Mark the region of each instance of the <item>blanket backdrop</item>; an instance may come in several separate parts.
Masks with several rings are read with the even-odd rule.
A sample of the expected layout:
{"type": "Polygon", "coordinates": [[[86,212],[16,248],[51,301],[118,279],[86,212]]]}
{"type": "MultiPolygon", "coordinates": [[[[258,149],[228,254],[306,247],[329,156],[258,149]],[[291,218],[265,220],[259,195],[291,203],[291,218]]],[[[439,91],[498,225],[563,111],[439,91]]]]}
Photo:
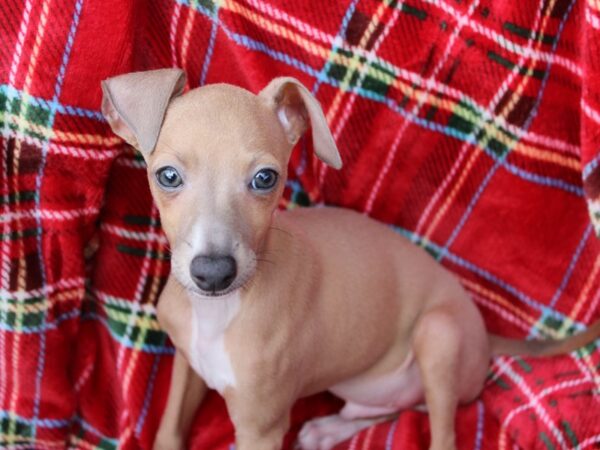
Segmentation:
{"type": "MultiPolygon", "coordinates": [[[[519,338],[563,337],[600,318],[600,8],[599,0],[341,0],[334,2],[255,0],[9,0],[0,2],[0,448],[149,449],[165,402],[174,349],[156,322],[154,305],[170,268],[167,246],[147,185],[143,161],[111,132],[99,112],[101,79],[129,71],[178,66],[186,69],[190,88],[206,83],[229,82],[258,92],[273,76],[291,75],[302,81],[320,100],[346,165],[340,173],[313,159],[310,138],[298,143],[282,208],[321,202],[354,208],[390,225],[430,253],[458,276],[481,310],[491,331],[519,338]]],[[[600,352],[594,344],[578,352],[549,359],[498,357],[492,362],[486,389],[479,400],[459,409],[457,423],[460,449],[596,449],[600,440],[600,352]]],[[[423,412],[406,411],[395,420],[366,430],[338,449],[422,449],[428,447],[428,418],[423,412]]],[[[234,441],[223,400],[211,393],[198,414],[190,444],[195,449],[228,450],[234,441]]],[[[290,446],[303,420],[339,409],[339,401],[326,394],[299,401],[286,446],[290,446]]]]}

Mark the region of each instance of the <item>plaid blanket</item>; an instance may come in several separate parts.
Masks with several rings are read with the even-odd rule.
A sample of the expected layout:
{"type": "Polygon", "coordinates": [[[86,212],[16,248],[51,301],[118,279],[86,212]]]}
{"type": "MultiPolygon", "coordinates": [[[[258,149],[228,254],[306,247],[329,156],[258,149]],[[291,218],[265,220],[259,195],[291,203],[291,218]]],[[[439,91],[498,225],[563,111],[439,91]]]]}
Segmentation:
{"type": "MultiPolygon", "coordinates": [[[[341,172],[330,170],[313,157],[309,138],[298,143],[282,208],[321,202],[354,208],[388,224],[426,250],[457,275],[473,297],[493,332],[523,338],[562,337],[581,329],[600,315],[600,86],[600,2],[596,0],[348,0],[328,2],[257,0],[24,0],[0,2],[0,448],[149,449],[165,403],[174,349],[156,321],[154,305],[169,271],[167,244],[148,190],[143,161],[111,132],[99,112],[101,79],[129,71],[174,66],[186,69],[190,88],[206,83],[229,82],[258,92],[273,76],[290,75],[300,79],[320,100],[346,165],[341,172]]],[[[547,359],[500,357],[493,361],[482,398],[459,409],[457,423],[460,449],[581,449],[597,447],[600,439],[599,351],[594,344],[575,353],[547,359]]],[[[423,412],[405,411],[395,420],[366,430],[338,449],[422,449],[428,446],[428,419],[423,412]]],[[[222,399],[211,393],[198,414],[190,444],[195,449],[226,450],[233,444],[232,429],[222,399]]],[[[326,394],[298,401],[286,446],[290,446],[303,420],[339,409],[339,401],[326,394]]]]}

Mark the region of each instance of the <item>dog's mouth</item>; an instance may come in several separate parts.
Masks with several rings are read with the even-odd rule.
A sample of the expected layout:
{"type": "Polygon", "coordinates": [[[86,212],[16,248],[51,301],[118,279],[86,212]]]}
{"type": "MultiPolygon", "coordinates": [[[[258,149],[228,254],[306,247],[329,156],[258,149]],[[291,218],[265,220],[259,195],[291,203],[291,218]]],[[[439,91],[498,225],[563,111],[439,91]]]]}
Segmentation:
{"type": "Polygon", "coordinates": [[[225,296],[230,294],[240,288],[227,289],[220,291],[205,291],[200,289],[196,287],[197,288],[188,289],[189,291],[199,297],[204,298],[216,298],[225,296]]]}

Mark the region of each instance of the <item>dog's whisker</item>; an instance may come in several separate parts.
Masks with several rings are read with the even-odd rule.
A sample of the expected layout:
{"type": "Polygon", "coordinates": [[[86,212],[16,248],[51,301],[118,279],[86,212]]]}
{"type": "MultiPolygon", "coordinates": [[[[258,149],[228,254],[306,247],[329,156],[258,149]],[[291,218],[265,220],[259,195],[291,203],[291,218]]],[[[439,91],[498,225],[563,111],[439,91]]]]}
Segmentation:
{"type": "Polygon", "coordinates": [[[283,233],[291,237],[294,237],[294,235],[290,232],[286,230],[274,226],[270,226],[269,229],[278,231],[283,233]]]}
{"type": "Polygon", "coordinates": [[[265,256],[278,254],[282,253],[282,250],[277,250],[272,249],[268,250],[262,250],[257,252],[255,256],[260,257],[265,256]]]}
{"type": "Polygon", "coordinates": [[[273,265],[275,265],[275,262],[267,259],[261,258],[256,258],[255,260],[259,262],[264,262],[269,263],[273,265]]]}

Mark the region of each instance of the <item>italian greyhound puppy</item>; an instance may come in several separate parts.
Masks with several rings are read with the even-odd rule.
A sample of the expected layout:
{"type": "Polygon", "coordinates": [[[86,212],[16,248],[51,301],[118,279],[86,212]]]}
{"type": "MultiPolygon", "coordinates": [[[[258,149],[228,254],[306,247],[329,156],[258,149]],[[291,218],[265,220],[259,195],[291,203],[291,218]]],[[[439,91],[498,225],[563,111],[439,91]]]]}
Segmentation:
{"type": "Polygon", "coordinates": [[[455,449],[455,412],[458,405],[476,399],[482,389],[493,353],[541,355],[568,352],[594,339],[600,332],[598,323],[583,333],[562,341],[524,342],[489,336],[479,311],[457,279],[421,249],[382,224],[356,212],[331,207],[299,208],[281,213],[277,208],[287,174],[288,159],[294,145],[310,126],[316,156],[337,170],[343,164],[319,104],[304,86],[293,78],[275,78],[257,95],[231,85],[215,84],[182,93],[186,78],[180,69],[165,69],[118,76],[104,81],[102,110],[114,132],[140,151],[147,163],[149,183],[172,251],[172,271],[157,305],[158,320],[176,347],[170,390],[154,449],[181,450],[196,410],[208,387],[223,395],[235,428],[237,450],[279,450],[289,424],[290,411],[295,400],[327,389],[346,401],[340,413],[306,422],[297,441],[303,450],[327,450],[372,424],[389,419],[399,411],[425,403],[431,421],[431,450],[455,449]]]}

